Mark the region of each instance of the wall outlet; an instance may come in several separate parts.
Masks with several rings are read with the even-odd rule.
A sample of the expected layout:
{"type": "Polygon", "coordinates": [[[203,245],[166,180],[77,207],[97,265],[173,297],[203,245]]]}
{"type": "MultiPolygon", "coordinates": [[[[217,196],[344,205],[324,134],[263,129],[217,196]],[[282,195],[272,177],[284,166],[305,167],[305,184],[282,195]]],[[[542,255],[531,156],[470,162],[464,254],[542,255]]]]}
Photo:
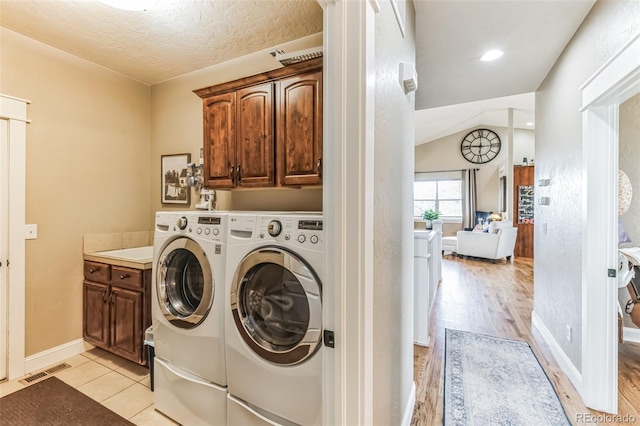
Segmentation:
{"type": "Polygon", "coordinates": [[[570,325],[567,325],[566,328],[566,338],[568,342],[572,342],[572,329],[570,325]]]}
{"type": "Polygon", "coordinates": [[[37,239],[37,224],[28,224],[26,225],[25,226],[25,239],[37,239]]]}

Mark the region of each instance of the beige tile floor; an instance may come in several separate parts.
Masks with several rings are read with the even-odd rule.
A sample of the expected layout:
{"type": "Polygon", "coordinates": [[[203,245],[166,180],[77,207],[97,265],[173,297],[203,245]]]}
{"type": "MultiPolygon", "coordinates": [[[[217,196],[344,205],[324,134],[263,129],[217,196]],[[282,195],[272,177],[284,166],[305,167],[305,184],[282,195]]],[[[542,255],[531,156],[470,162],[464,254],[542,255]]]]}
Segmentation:
{"type": "MultiPolygon", "coordinates": [[[[54,374],[59,379],[70,385],[136,425],[172,426],[176,424],[153,408],[153,393],[150,389],[150,376],[148,368],[131,362],[98,348],[82,353],[64,361],[72,367],[54,374]]],[[[26,387],[17,379],[9,382],[0,383],[0,397],[4,396],[26,387]]]]}

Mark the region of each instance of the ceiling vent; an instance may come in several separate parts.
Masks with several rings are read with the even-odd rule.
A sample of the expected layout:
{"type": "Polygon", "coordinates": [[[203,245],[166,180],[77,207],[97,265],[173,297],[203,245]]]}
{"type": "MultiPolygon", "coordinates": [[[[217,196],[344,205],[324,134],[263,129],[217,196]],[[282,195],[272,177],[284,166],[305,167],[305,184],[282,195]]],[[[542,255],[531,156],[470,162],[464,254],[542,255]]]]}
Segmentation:
{"type": "Polygon", "coordinates": [[[311,48],[290,53],[287,54],[280,50],[277,50],[271,53],[281,64],[285,66],[309,60],[323,56],[322,46],[321,46],[311,48]]]}

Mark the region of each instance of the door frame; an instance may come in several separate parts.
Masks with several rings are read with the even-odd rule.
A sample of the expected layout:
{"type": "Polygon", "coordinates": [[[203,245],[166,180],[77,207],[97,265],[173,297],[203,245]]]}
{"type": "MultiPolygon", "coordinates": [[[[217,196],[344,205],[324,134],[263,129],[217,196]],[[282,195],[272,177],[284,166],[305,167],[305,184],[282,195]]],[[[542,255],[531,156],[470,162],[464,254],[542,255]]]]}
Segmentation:
{"type": "Polygon", "coordinates": [[[323,193],[325,245],[333,249],[325,251],[324,262],[326,272],[325,283],[333,283],[323,288],[323,324],[325,330],[335,331],[335,348],[325,351],[323,357],[323,424],[373,424],[373,286],[373,204],[375,63],[375,27],[376,15],[380,10],[377,0],[361,1],[339,0],[317,0],[323,8],[323,47],[324,55],[323,78],[323,140],[331,142],[323,144],[323,193]]]}
{"type": "Polygon", "coordinates": [[[24,239],[26,205],[25,200],[26,187],[25,183],[26,175],[26,124],[30,123],[27,117],[27,106],[30,101],[6,95],[0,93],[0,118],[8,121],[9,135],[8,139],[9,145],[8,159],[10,166],[8,173],[10,188],[8,195],[9,207],[8,230],[9,228],[8,253],[10,258],[2,261],[10,264],[7,275],[10,286],[7,299],[7,327],[8,331],[7,344],[7,379],[10,380],[25,375],[25,237],[24,239]]]}
{"type": "Polygon", "coordinates": [[[618,385],[617,280],[614,275],[617,270],[617,196],[618,144],[619,134],[618,125],[619,105],[640,91],[640,34],[638,34],[581,86],[583,123],[582,136],[584,192],[582,211],[582,382],[581,396],[588,407],[604,412],[618,413],[618,385]],[[607,276],[610,269],[614,271],[613,276],[607,276]]]}

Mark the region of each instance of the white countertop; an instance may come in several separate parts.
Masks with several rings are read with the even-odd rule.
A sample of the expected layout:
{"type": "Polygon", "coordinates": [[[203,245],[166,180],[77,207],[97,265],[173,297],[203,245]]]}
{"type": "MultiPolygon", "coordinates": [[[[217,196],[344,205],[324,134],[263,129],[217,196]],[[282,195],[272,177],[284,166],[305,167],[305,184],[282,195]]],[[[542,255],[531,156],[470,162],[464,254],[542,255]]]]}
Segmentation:
{"type": "Polygon", "coordinates": [[[87,260],[107,263],[138,269],[149,269],[152,267],[153,257],[153,246],[145,246],[141,247],[127,248],[89,253],[84,253],[84,259],[87,260]]]}

